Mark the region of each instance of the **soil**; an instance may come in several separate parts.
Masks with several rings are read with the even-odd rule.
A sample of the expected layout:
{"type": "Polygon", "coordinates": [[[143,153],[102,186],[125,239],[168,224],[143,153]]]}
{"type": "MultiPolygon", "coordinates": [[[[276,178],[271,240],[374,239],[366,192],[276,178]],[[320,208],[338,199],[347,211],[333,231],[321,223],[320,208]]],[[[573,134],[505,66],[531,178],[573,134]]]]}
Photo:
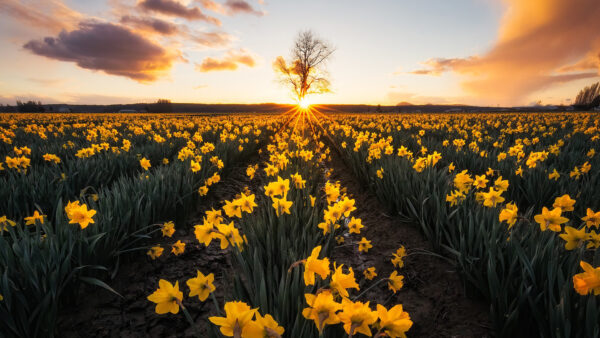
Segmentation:
{"type": "Polygon", "coordinates": [[[465,296],[464,287],[457,272],[453,268],[449,261],[432,255],[432,247],[416,225],[403,223],[399,218],[386,215],[386,211],[373,194],[358,183],[351,171],[333,151],[331,164],[333,171],[330,180],[339,182],[355,200],[357,209],[351,215],[361,219],[364,226],[360,235],[353,235],[352,240],[359,241],[364,235],[374,246],[365,253],[358,253],[358,245],[342,246],[334,250],[334,260],[353,267],[357,280],[363,280],[362,272],[369,267],[374,266],[378,275],[371,281],[359,287],[364,291],[380,278],[389,276],[395,269],[391,261],[392,255],[401,246],[405,247],[408,254],[404,259],[404,266],[397,271],[404,276],[404,287],[395,294],[388,288],[387,283],[380,283],[367,292],[360,300],[376,302],[389,308],[396,304],[402,304],[404,310],[410,314],[414,326],[406,333],[410,337],[487,337],[491,336],[487,304],[476,300],[469,299],[465,296]]]}
{"type": "MultiPolygon", "coordinates": [[[[222,200],[231,199],[247,185],[251,185],[245,174],[245,166],[238,166],[209,193],[210,197],[191,219],[186,229],[178,229],[172,238],[158,240],[166,251],[155,261],[137,256],[135,260],[122,265],[116,278],[109,283],[124,299],[102,289],[87,290],[79,302],[64,310],[60,317],[59,330],[61,337],[204,337],[208,335],[207,316],[214,314],[214,306],[210,298],[204,302],[184,297],[183,304],[188,308],[199,331],[194,332],[182,314],[156,315],[154,305],[145,298],[157,289],[159,278],[172,282],[179,281],[180,290],[186,295],[189,291],[184,281],[195,276],[197,269],[206,274],[211,272],[215,274],[216,298],[223,305],[223,297],[231,288],[230,277],[233,272],[228,257],[228,252],[220,250],[215,241],[208,247],[198,243],[193,233],[192,225],[200,222],[201,215],[210,208],[219,208],[222,200]],[[169,245],[178,240],[186,243],[185,253],[177,257],[167,252],[169,245]]],[[[402,223],[398,218],[389,217],[375,196],[362,187],[341,160],[334,156],[331,180],[338,181],[356,201],[357,209],[352,216],[360,218],[365,226],[359,237],[351,237],[357,241],[363,236],[372,241],[373,247],[366,253],[359,253],[356,245],[334,248],[333,260],[354,268],[356,280],[363,280],[362,272],[366,267],[374,266],[378,275],[374,280],[360,285],[362,291],[370,287],[379,278],[388,276],[395,269],[390,261],[392,255],[402,244],[409,254],[404,260],[405,264],[398,272],[404,276],[404,287],[395,294],[389,290],[386,283],[380,283],[368,291],[360,300],[383,304],[388,308],[399,303],[409,313],[414,324],[408,332],[408,337],[486,337],[490,336],[487,304],[466,298],[460,278],[448,261],[422,252],[433,250],[416,225],[402,223]]]]}

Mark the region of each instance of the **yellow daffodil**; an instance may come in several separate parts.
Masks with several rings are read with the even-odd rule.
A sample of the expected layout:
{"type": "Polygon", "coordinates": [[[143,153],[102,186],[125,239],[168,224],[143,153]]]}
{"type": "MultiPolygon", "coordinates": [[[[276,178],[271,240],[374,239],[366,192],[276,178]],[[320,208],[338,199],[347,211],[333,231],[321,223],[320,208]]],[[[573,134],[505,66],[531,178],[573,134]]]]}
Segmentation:
{"type": "Polygon", "coordinates": [[[293,202],[289,201],[284,198],[273,198],[273,203],[272,205],[275,210],[278,217],[283,214],[290,214],[290,208],[293,204],[293,202]]]}
{"type": "Polygon", "coordinates": [[[370,267],[366,269],[363,272],[364,277],[368,280],[372,280],[373,278],[377,276],[376,270],[375,267],[370,267]]]}
{"type": "Polygon", "coordinates": [[[175,231],[174,223],[171,221],[169,222],[167,222],[162,225],[161,230],[163,237],[172,237],[175,231]]]}
{"type": "Polygon", "coordinates": [[[561,208],[555,208],[551,211],[544,207],[542,208],[542,214],[535,215],[534,220],[539,224],[542,231],[549,229],[555,232],[560,232],[562,229],[561,224],[568,222],[567,218],[561,216],[562,212],[561,208]]]}
{"type": "Polygon", "coordinates": [[[198,193],[200,196],[204,196],[207,195],[209,189],[207,189],[209,188],[205,185],[198,187],[198,193]]]}
{"type": "Polygon", "coordinates": [[[242,212],[251,213],[252,213],[254,208],[258,206],[255,202],[255,196],[254,194],[248,195],[242,194],[241,196],[236,202],[239,206],[242,212]]]}
{"type": "Polygon", "coordinates": [[[564,212],[573,211],[574,209],[574,205],[576,201],[570,198],[571,197],[567,194],[561,196],[556,198],[554,203],[553,206],[555,208],[559,208],[564,212]]]}
{"type": "Polygon", "coordinates": [[[220,224],[216,225],[218,232],[218,236],[214,237],[220,239],[220,246],[222,250],[226,249],[231,243],[232,247],[234,245],[241,249],[244,241],[240,234],[238,229],[235,227],[233,221],[228,224],[220,224]]]}
{"type": "Polygon", "coordinates": [[[271,315],[267,314],[263,317],[256,311],[254,321],[250,321],[245,327],[242,333],[242,337],[246,338],[281,338],[281,337],[285,331],[283,327],[278,324],[271,315]]]}
{"type": "Polygon", "coordinates": [[[224,307],[226,316],[224,317],[219,317],[215,316],[209,317],[209,321],[220,327],[220,331],[224,336],[231,337],[243,337],[245,336],[244,332],[248,330],[247,326],[252,320],[257,310],[258,309],[251,309],[246,303],[239,301],[232,301],[226,303],[224,307]]]}
{"type": "Polygon", "coordinates": [[[361,219],[360,219],[353,217],[352,217],[350,221],[347,225],[350,234],[351,233],[360,234],[360,232],[363,227],[361,219]]]}
{"type": "Polygon", "coordinates": [[[150,256],[152,260],[154,260],[162,255],[162,254],[164,250],[162,247],[158,246],[153,246],[155,247],[152,247],[148,250],[147,255],[150,256]]]}
{"type": "Polygon", "coordinates": [[[201,170],[201,166],[200,163],[193,160],[191,160],[190,165],[190,167],[191,171],[195,173],[201,170]]]}
{"type": "Polygon", "coordinates": [[[487,207],[495,207],[498,203],[502,203],[505,199],[505,198],[501,196],[502,191],[498,191],[491,187],[490,187],[489,191],[482,194],[483,196],[484,202],[483,200],[483,205],[487,207]]]}
{"type": "MultiPolygon", "coordinates": [[[[600,211],[596,212],[589,208],[587,208],[586,212],[586,216],[581,219],[586,222],[586,226],[589,227],[595,226],[596,227],[600,227],[600,211]]],[[[0,219],[0,224],[1,222],[1,217],[0,219]]]]}
{"type": "Polygon", "coordinates": [[[562,239],[566,241],[565,246],[565,250],[572,250],[582,245],[588,239],[588,235],[585,227],[579,230],[569,226],[566,226],[564,230],[565,232],[559,235],[562,239]]]}
{"type": "Polygon", "coordinates": [[[368,252],[369,249],[372,248],[371,241],[368,240],[364,237],[362,237],[360,242],[358,242],[359,246],[359,251],[362,252],[368,252]]]}
{"type": "Polygon", "coordinates": [[[321,246],[316,246],[312,251],[310,256],[305,260],[304,265],[304,281],[305,285],[315,285],[315,274],[317,274],[323,279],[327,278],[330,272],[329,266],[330,264],[329,259],[326,257],[322,259],[318,259],[321,250],[321,246]]]}
{"type": "Polygon", "coordinates": [[[199,242],[204,244],[205,246],[209,246],[212,240],[212,239],[216,238],[216,233],[214,232],[214,228],[213,224],[208,222],[205,217],[205,221],[204,224],[200,225],[195,225],[194,228],[194,233],[196,238],[199,242]]]}
{"type": "Polygon", "coordinates": [[[360,302],[353,302],[344,298],[342,301],[342,311],[338,313],[338,317],[343,324],[343,328],[348,335],[351,336],[358,332],[368,336],[372,336],[371,330],[369,326],[375,323],[378,318],[377,312],[370,309],[369,302],[364,303],[360,302]]]}
{"type": "Polygon", "coordinates": [[[201,302],[205,301],[208,297],[216,288],[213,283],[214,281],[214,275],[215,274],[211,273],[205,276],[201,271],[197,271],[197,277],[188,279],[186,283],[190,290],[189,297],[197,296],[201,302]]]}
{"type": "Polygon", "coordinates": [[[406,250],[403,245],[401,247],[397,249],[396,253],[392,254],[393,257],[391,261],[395,268],[401,268],[405,265],[403,260],[405,256],[406,258],[406,250]]]}
{"type": "Polygon", "coordinates": [[[169,312],[175,314],[179,313],[179,305],[183,298],[183,293],[179,290],[179,286],[177,280],[174,286],[169,282],[165,280],[161,279],[159,282],[159,288],[153,293],[146,298],[149,300],[157,304],[155,310],[156,314],[164,314],[169,312]]]}
{"type": "Polygon", "coordinates": [[[43,215],[41,214],[36,210],[32,216],[26,217],[23,219],[26,221],[25,225],[35,225],[38,220],[40,224],[44,224],[44,217],[47,215],[43,215]]]}
{"type": "Polygon", "coordinates": [[[352,288],[359,290],[359,286],[356,282],[353,270],[350,266],[348,274],[344,274],[342,268],[343,268],[343,264],[339,266],[334,262],[334,272],[332,273],[330,285],[331,289],[334,290],[334,294],[340,295],[343,298],[347,298],[349,295],[347,289],[352,288]]]}
{"type": "Polygon", "coordinates": [[[548,176],[549,179],[552,180],[559,180],[557,179],[561,176],[560,175],[557,171],[558,170],[554,169],[553,170],[548,176]]]}
{"type": "Polygon", "coordinates": [[[340,322],[337,312],[342,308],[341,304],[334,301],[332,293],[328,291],[323,291],[316,295],[310,294],[305,294],[305,296],[308,307],[303,309],[302,314],[306,319],[314,321],[320,333],[326,325],[333,325],[340,322]]]}
{"type": "Polygon", "coordinates": [[[83,204],[84,205],[80,205],[71,207],[67,213],[69,220],[69,224],[79,224],[81,227],[81,229],[85,229],[90,223],[95,223],[92,217],[96,214],[96,210],[90,209],[89,211],[87,205],[83,204]]]}
{"type": "Polygon", "coordinates": [[[0,226],[2,226],[2,228],[5,232],[8,228],[7,227],[7,225],[9,225],[13,227],[17,224],[15,222],[9,219],[8,219],[6,215],[4,215],[0,217],[0,226]]]}
{"type": "Polygon", "coordinates": [[[379,320],[379,325],[381,332],[384,332],[389,338],[406,338],[406,332],[411,328],[413,324],[408,313],[404,311],[402,305],[400,304],[394,306],[388,310],[382,305],[378,304],[377,307],[377,313],[379,320]]]}
{"type": "Polygon", "coordinates": [[[144,157],[140,161],[140,165],[143,169],[147,171],[151,166],[151,164],[149,160],[144,157]]]}
{"type": "Polygon", "coordinates": [[[502,209],[499,215],[499,221],[501,222],[505,221],[509,226],[509,229],[516,223],[518,215],[518,210],[517,206],[513,203],[510,203],[506,205],[504,209],[502,209]]]}
{"type": "Polygon", "coordinates": [[[592,292],[596,295],[600,295],[600,267],[595,268],[586,262],[582,261],[581,260],[580,265],[584,272],[577,274],[573,277],[573,282],[575,291],[581,295],[586,295],[592,292]]]}
{"type": "Polygon", "coordinates": [[[489,181],[486,177],[486,175],[476,175],[476,176],[473,182],[473,186],[479,189],[485,189],[489,181]]]}
{"type": "Polygon", "coordinates": [[[177,242],[172,245],[172,249],[171,252],[176,255],[180,255],[180,254],[184,253],[185,249],[185,243],[181,242],[181,240],[178,240],[177,242]]]}
{"type": "Polygon", "coordinates": [[[235,201],[225,201],[225,205],[223,206],[223,210],[228,217],[234,217],[241,218],[242,216],[242,210],[240,205],[237,201],[233,200],[235,201]]]}
{"type": "Polygon", "coordinates": [[[400,275],[398,275],[397,271],[393,271],[390,275],[387,280],[389,289],[393,291],[395,293],[403,287],[403,280],[404,276],[400,275]]]}

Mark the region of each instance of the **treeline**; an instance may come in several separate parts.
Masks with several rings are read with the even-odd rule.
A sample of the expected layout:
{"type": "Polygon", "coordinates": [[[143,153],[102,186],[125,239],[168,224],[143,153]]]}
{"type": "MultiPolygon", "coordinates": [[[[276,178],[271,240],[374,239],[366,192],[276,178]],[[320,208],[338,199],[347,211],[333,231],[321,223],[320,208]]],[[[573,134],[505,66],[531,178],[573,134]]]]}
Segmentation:
{"type": "Polygon", "coordinates": [[[215,113],[219,114],[232,113],[251,113],[255,112],[268,113],[281,113],[290,109],[293,105],[287,105],[271,103],[251,104],[214,104],[192,103],[173,103],[167,99],[160,99],[153,103],[112,104],[108,105],[64,104],[44,104],[40,102],[30,101],[36,105],[21,106],[17,105],[4,105],[0,104],[0,112],[9,113],[21,112],[36,113],[42,112],[49,113],[63,113],[67,112],[78,113],[116,113],[122,110],[133,110],[140,113],[215,113]]]}
{"type": "Polygon", "coordinates": [[[42,113],[46,111],[46,109],[43,104],[39,101],[32,101],[32,100],[24,102],[17,99],[15,106],[5,105],[0,104],[0,112],[21,112],[38,113],[42,113]]]}

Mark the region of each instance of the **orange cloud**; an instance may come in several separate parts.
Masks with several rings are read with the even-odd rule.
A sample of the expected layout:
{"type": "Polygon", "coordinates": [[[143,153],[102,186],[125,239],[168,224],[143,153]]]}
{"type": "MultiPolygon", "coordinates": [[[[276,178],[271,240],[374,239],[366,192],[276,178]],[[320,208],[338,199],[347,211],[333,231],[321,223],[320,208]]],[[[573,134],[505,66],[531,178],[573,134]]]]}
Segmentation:
{"type": "Polygon", "coordinates": [[[560,72],[566,72],[581,71],[595,69],[600,69],[600,48],[598,48],[599,52],[590,52],[582,59],[573,64],[568,65],[563,67],[558,70],[560,72]]]}
{"type": "Polygon", "coordinates": [[[196,32],[188,34],[188,38],[195,42],[207,47],[212,48],[219,48],[228,46],[234,39],[234,36],[224,32],[216,32],[196,32]]]}
{"type": "Polygon", "coordinates": [[[58,32],[65,29],[74,28],[82,17],[80,13],[71,9],[60,1],[58,0],[24,2],[20,0],[0,0],[0,10],[3,14],[3,19],[12,18],[31,26],[44,28],[54,32],[58,32]]]}
{"type": "Polygon", "coordinates": [[[600,7],[597,0],[527,0],[505,0],[508,6],[507,12],[502,20],[498,38],[494,46],[483,55],[464,58],[442,58],[430,59],[424,63],[426,68],[410,72],[414,74],[439,75],[443,72],[453,71],[464,76],[463,86],[467,91],[506,103],[520,103],[529,95],[554,84],[598,76],[598,59],[594,59],[600,52],[600,7]]]}
{"type": "Polygon", "coordinates": [[[223,5],[213,0],[199,0],[203,7],[211,11],[221,14],[225,15],[248,14],[252,14],[258,16],[263,16],[265,13],[256,9],[246,1],[242,0],[227,0],[223,5]]]}
{"type": "Polygon", "coordinates": [[[221,22],[216,18],[205,15],[198,7],[187,7],[181,3],[175,0],[144,0],[137,4],[141,8],[145,10],[160,13],[164,15],[181,17],[190,20],[201,20],[220,26],[221,22]]]}
{"type": "Polygon", "coordinates": [[[73,62],[82,68],[102,71],[108,74],[123,76],[142,82],[148,82],[155,81],[158,77],[171,68],[173,62],[181,58],[177,55],[173,55],[157,44],[119,25],[89,21],[80,23],[77,29],[70,31],[63,31],[56,37],[47,37],[42,40],[32,40],[26,43],[23,47],[34,54],[61,61],[73,62]]]}
{"type": "Polygon", "coordinates": [[[230,50],[220,59],[209,57],[204,58],[200,64],[196,64],[196,70],[201,72],[220,71],[232,71],[237,69],[240,64],[245,65],[249,67],[254,67],[257,63],[257,57],[248,51],[244,49],[237,50],[230,50]]]}

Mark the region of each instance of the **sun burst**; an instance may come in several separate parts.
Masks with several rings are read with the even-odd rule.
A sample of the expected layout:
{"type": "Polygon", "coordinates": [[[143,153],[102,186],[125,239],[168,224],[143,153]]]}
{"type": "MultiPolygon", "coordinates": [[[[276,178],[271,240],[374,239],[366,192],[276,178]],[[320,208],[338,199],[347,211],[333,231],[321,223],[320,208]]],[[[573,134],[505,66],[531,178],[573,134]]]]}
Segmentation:
{"type": "Polygon", "coordinates": [[[298,106],[302,109],[307,109],[312,105],[307,97],[303,97],[305,98],[300,99],[298,103],[298,106]]]}

